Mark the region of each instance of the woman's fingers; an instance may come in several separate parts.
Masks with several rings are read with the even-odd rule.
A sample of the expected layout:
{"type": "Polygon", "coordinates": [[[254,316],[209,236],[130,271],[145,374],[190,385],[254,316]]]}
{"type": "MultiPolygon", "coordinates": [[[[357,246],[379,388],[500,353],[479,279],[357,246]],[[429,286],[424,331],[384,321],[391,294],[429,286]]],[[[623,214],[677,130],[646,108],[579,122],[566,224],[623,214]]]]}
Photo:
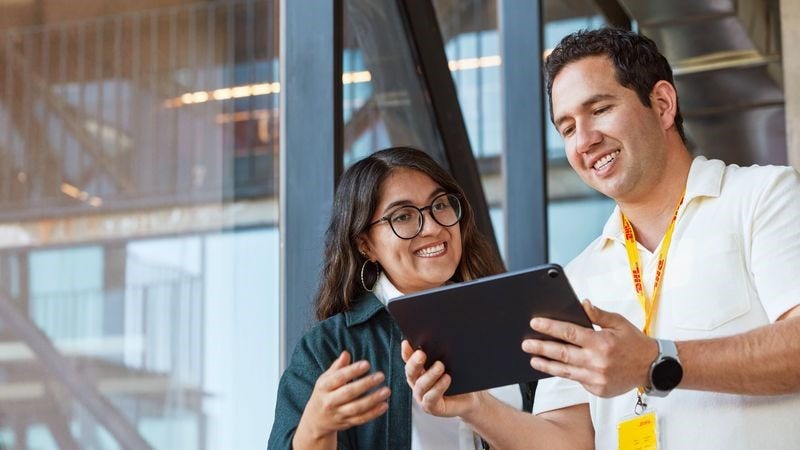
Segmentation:
{"type": "Polygon", "coordinates": [[[384,401],[374,406],[368,411],[362,414],[350,417],[347,419],[347,423],[348,427],[353,426],[361,425],[374,419],[385,413],[388,409],[388,402],[384,401]]]}
{"type": "Polygon", "coordinates": [[[440,361],[436,361],[430,368],[417,378],[413,386],[413,395],[416,400],[421,403],[423,398],[427,393],[439,380],[445,373],[444,366],[440,361]]]}
{"type": "Polygon", "coordinates": [[[376,372],[351,381],[330,393],[329,400],[329,405],[334,406],[343,405],[347,403],[352,402],[360,397],[370,390],[378,386],[384,381],[385,377],[382,372],[376,372]]]}
{"type": "Polygon", "coordinates": [[[339,356],[331,365],[328,369],[337,368],[341,368],[347,366],[350,362],[350,355],[348,351],[344,350],[339,356]]]}
{"type": "MultiPolygon", "coordinates": [[[[447,374],[442,374],[431,387],[422,397],[422,401],[421,403],[424,410],[429,411],[434,411],[434,408],[440,405],[444,405],[443,399],[445,393],[450,386],[451,382],[451,377],[447,374]]],[[[446,415],[447,411],[436,411],[437,413],[446,415]]]]}
{"type": "Polygon", "coordinates": [[[418,378],[419,377],[426,372],[424,366],[427,356],[422,350],[416,350],[411,355],[406,362],[405,369],[406,378],[409,385],[413,390],[418,378]]]}
{"type": "Polygon", "coordinates": [[[363,360],[341,367],[337,367],[338,358],[331,367],[319,377],[317,384],[320,388],[326,391],[333,391],[343,386],[355,378],[360,377],[369,371],[370,366],[368,361],[363,360]]]}
{"type": "Polygon", "coordinates": [[[336,412],[340,415],[340,420],[351,421],[368,413],[381,403],[385,403],[391,394],[391,390],[387,387],[383,387],[345,404],[339,406],[336,412]]]}
{"type": "Polygon", "coordinates": [[[385,413],[388,409],[388,401],[391,391],[387,386],[379,387],[385,380],[385,375],[381,372],[369,373],[370,367],[369,362],[362,360],[350,363],[351,355],[345,350],[317,380],[310,399],[304,411],[301,423],[325,433],[340,431],[365,423],[385,413]]]}
{"type": "Polygon", "coordinates": [[[414,351],[410,344],[407,340],[402,340],[401,345],[401,356],[404,362],[408,362],[409,359],[414,351]]]}

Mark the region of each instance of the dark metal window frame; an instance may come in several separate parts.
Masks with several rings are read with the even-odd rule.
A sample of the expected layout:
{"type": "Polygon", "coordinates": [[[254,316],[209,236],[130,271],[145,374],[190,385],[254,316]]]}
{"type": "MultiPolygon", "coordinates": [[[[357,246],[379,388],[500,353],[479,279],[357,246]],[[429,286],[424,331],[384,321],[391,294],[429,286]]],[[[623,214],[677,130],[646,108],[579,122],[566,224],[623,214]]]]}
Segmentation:
{"type": "Polygon", "coordinates": [[[499,9],[502,57],[503,127],[504,150],[502,160],[505,188],[506,258],[509,269],[514,270],[547,262],[548,257],[547,204],[547,161],[544,126],[545,122],[542,64],[543,44],[542,0],[523,1],[499,0],[499,9]]]}
{"type": "Polygon", "coordinates": [[[318,283],[323,251],[325,227],[332,207],[334,187],[343,165],[342,148],[343,141],[342,108],[342,0],[320,2],[313,7],[293,0],[280,0],[280,174],[279,233],[281,245],[280,264],[280,367],[284,367],[288,356],[313,320],[313,296],[318,283]]]}

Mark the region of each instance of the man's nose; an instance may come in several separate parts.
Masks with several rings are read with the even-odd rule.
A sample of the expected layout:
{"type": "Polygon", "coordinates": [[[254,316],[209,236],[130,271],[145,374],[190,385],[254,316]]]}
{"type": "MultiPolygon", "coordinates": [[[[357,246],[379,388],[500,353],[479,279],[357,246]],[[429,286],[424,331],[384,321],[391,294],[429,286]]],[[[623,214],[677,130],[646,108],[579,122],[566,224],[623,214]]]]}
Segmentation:
{"type": "Polygon", "coordinates": [[[581,125],[576,125],[575,134],[575,146],[577,152],[581,153],[585,153],[592,149],[593,146],[602,140],[602,134],[589,124],[585,124],[581,125]]]}

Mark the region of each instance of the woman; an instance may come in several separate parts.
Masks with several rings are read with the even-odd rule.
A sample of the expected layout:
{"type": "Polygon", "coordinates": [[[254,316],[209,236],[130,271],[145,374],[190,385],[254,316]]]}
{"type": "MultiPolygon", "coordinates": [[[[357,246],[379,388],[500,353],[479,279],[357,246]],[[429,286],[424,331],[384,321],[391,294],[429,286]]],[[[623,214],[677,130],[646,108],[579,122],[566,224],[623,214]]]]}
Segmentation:
{"type": "MultiPolygon", "coordinates": [[[[459,418],[437,418],[426,414],[412,401],[400,353],[401,333],[385,307],[388,301],[400,295],[502,272],[502,265],[476,227],[473,212],[457,182],[431,158],[420,150],[398,147],[378,152],[356,163],[345,172],[336,191],[331,222],[327,231],[322,279],[316,298],[317,317],[322,321],[301,339],[280,382],[275,420],[269,442],[269,449],[400,448],[436,448],[473,449],[481,442],[459,418]]],[[[518,408],[531,410],[530,389],[526,386],[510,386],[493,391],[498,397],[518,408]]]]}

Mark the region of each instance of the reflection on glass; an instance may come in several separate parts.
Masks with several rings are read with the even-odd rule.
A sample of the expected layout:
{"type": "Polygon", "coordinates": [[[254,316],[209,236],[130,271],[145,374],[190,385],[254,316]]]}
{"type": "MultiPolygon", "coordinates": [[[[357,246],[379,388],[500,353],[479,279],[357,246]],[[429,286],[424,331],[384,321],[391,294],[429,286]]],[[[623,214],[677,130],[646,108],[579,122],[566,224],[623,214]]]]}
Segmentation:
{"type": "MultiPolygon", "coordinates": [[[[502,61],[498,35],[497,4],[496,0],[478,0],[461,4],[446,0],[435,0],[434,3],[450,66],[473,150],[478,159],[483,185],[491,211],[492,222],[498,239],[502,241],[505,227],[502,211],[505,194],[501,188],[500,157],[503,151],[502,120],[508,121],[510,127],[526,127],[531,125],[512,117],[502,119],[501,75],[502,61]]],[[[548,164],[549,225],[549,253],[551,261],[566,263],[599,233],[614,204],[587,188],[568,166],[562,141],[551,125],[545,123],[548,164]]],[[[595,28],[605,25],[595,4],[588,0],[578,0],[567,3],[554,0],[547,0],[542,5],[545,21],[543,31],[545,48],[552,48],[564,35],[582,28],[595,28]]],[[[501,242],[500,248],[505,249],[505,243],[501,242]]]]}
{"type": "Polygon", "coordinates": [[[412,146],[426,151],[446,167],[443,147],[428,100],[428,96],[423,87],[403,20],[398,9],[398,3],[392,0],[346,0],[344,4],[343,67],[346,76],[360,73],[360,77],[344,79],[344,162],[346,166],[379,149],[390,146],[412,146]]]}
{"type": "Polygon", "coordinates": [[[277,0],[193,0],[140,2],[75,0],[68,2],[6,2],[0,5],[0,15],[15,28],[0,29],[0,223],[0,448],[73,449],[262,449],[274,410],[274,390],[278,377],[278,234],[277,230],[278,92],[277,0]]]}
{"type": "MultiPolygon", "coordinates": [[[[548,195],[548,228],[550,232],[548,250],[551,261],[562,264],[566,264],[577,255],[593,240],[600,234],[605,223],[614,206],[612,201],[586,186],[568,164],[562,139],[550,122],[549,103],[545,97],[546,116],[548,120],[545,137],[547,148],[549,190],[548,195]]],[[[544,40],[546,49],[551,49],[566,35],[577,30],[603,27],[606,23],[592,2],[583,2],[583,6],[577,10],[569,11],[565,8],[553,6],[550,11],[550,15],[545,15],[544,40]]]]}

